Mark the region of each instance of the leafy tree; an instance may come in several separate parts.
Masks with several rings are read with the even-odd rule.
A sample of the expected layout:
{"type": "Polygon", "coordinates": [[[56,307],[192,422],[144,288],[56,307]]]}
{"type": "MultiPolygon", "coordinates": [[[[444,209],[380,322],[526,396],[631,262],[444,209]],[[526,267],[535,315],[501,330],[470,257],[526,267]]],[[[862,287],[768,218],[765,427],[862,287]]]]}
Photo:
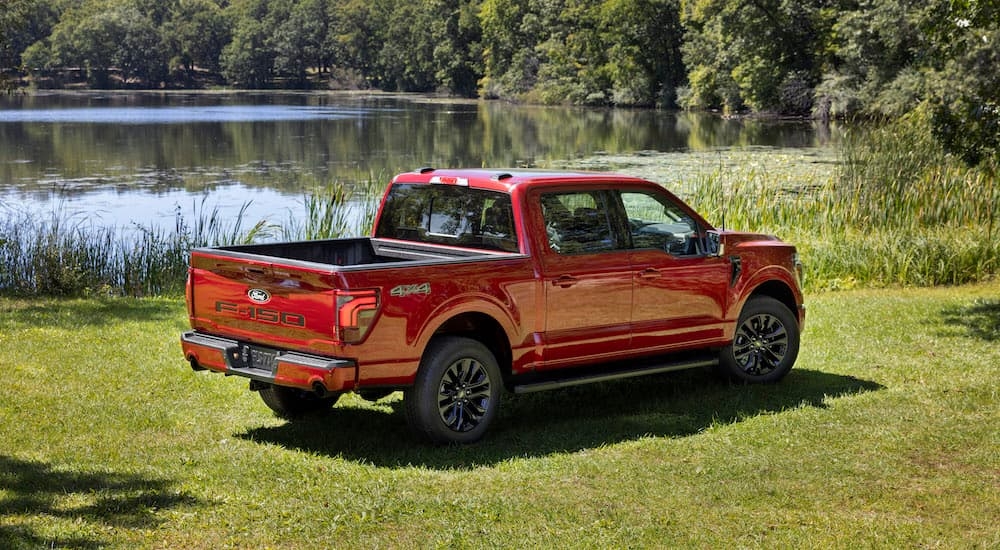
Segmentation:
{"type": "Polygon", "coordinates": [[[230,23],[219,4],[212,0],[180,0],[174,4],[167,21],[163,23],[161,29],[171,55],[190,73],[197,67],[216,72],[221,69],[220,58],[223,48],[231,41],[230,23]]]}
{"type": "Polygon", "coordinates": [[[53,30],[52,39],[52,57],[54,63],[66,67],[81,67],[86,70],[88,81],[91,86],[102,88],[108,87],[110,83],[109,71],[113,63],[113,56],[123,38],[124,33],[115,14],[94,2],[82,5],[65,13],[53,30]]]}
{"type": "Polygon", "coordinates": [[[435,10],[439,3],[425,0],[426,1],[402,1],[381,3],[386,24],[378,59],[380,83],[383,88],[404,91],[432,91],[435,86],[435,76],[434,55],[435,42],[432,28],[441,16],[435,10]]]}
{"type": "Polygon", "coordinates": [[[224,47],[220,59],[223,75],[230,83],[247,88],[264,88],[270,86],[273,76],[275,53],[268,45],[268,40],[271,34],[268,18],[268,0],[247,0],[230,6],[231,16],[236,22],[231,42],[224,47]]]}
{"type": "Polygon", "coordinates": [[[607,69],[611,82],[610,98],[613,104],[650,106],[655,105],[673,106],[675,100],[676,88],[687,81],[680,48],[683,34],[680,18],[679,3],[675,0],[613,0],[604,3],[601,9],[599,25],[603,43],[607,48],[607,69]]]}
{"type": "Polygon", "coordinates": [[[377,84],[377,70],[380,41],[379,29],[383,28],[384,22],[379,16],[380,14],[371,3],[365,0],[343,0],[335,5],[331,22],[332,26],[324,46],[325,55],[335,59],[333,64],[354,71],[369,82],[377,84]]]}
{"type": "Polygon", "coordinates": [[[679,48],[683,32],[680,26],[679,4],[674,0],[485,0],[480,13],[484,59],[483,94],[492,97],[510,97],[550,103],[641,105],[672,104],[675,88],[686,80],[679,48]]]}
{"type": "Polygon", "coordinates": [[[997,3],[968,0],[931,0],[918,5],[902,0],[884,0],[880,2],[868,2],[839,14],[833,27],[832,54],[823,81],[817,89],[817,98],[835,115],[855,114],[869,118],[896,118],[926,107],[930,109],[932,132],[943,146],[973,165],[988,159],[1000,160],[1000,78],[996,69],[1000,64],[1000,7],[997,3]]]}
{"type": "Polygon", "coordinates": [[[484,76],[481,82],[482,94],[489,98],[512,98],[529,90],[535,83],[539,62],[535,49],[541,29],[537,14],[529,12],[528,0],[483,0],[480,16],[483,40],[484,76]]]}
{"type": "MultiPolygon", "coordinates": [[[[125,81],[135,77],[148,83],[161,81],[166,76],[166,62],[158,29],[150,18],[144,15],[137,4],[130,0],[93,0],[73,7],[65,12],[53,29],[51,37],[51,49],[48,53],[51,65],[67,67],[82,67],[86,69],[89,83],[97,88],[110,86],[110,69],[117,68],[125,81]]],[[[43,59],[45,53],[41,46],[32,52],[33,58],[43,59]]]]}
{"type": "Polygon", "coordinates": [[[7,71],[18,64],[19,51],[15,44],[13,37],[25,23],[27,18],[28,4],[27,0],[14,0],[6,5],[0,15],[0,89],[6,89],[10,87],[7,71]]]}
{"type": "Polygon", "coordinates": [[[688,106],[736,111],[747,107],[756,111],[774,111],[807,115],[812,105],[801,105],[801,94],[794,93],[797,89],[810,88],[819,80],[822,47],[829,33],[828,5],[834,0],[692,0],[683,4],[682,19],[687,31],[683,52],[688,67],[691,91],[687,100],[688,106]]]}
{"type": "Polygon", "coordinates": [[[21,55],[35,43],[46,41],[59,16],[57,6],[50,1],[11,0],[4,4],[4,8],[0,12],[0,71],[19,68],[22,63],[21,55]]]}
{"type": "Polygon", "coordinates": [[[112,64],[120,70],[122,78],[126,81],[132,78],[138,78],[149,83],[155,83],[165,80],[167,72],[167,65],[158,28],[151,19],[132,6],[121,6],[111,12],[110,16],[114,17],[115,23],[120,27],[119,32],[121,37],[112,56],[112,64]]]}
{"type": "Polygon", "coordinates": [[[433,22],[433,32],[435,45],[433,49],[433,64],[436,70],[435,79],[438,85],[458,95],[470,97],[477,94],[477,84],[483,73],[482,50],[482,31],[478,16],[480,5],[479,0],[438,0],[439,7],[434,12],[445,16],[433,22]]]}
{"type": "Polygon", "coordinates": [[[932,131],[946,149],[960,156],[969,164],[992,163],[994,170],[1000,162],[1000,43],[1000,5],[994,2],[978,2],[971,0],[956,0],[947,3],[939,2],[930,10],[922,28],[930,40],[933,62],[931,71],[927,71],[930,81],[928,94],[932,112],[932,131]]]}
{"type": "Polygon", "coordinates": [[[913,74],[908,71],[920,54],[923,38],[915,20],[913,11],[904,0],[884,0],[877,3],[867,3],[857,8],[840,12],[833,25],[831,47],[833,54],[829,61],[823,85],[818,90],[821,102],[831,106],[834,115],[852,115],[856,109],[868,115],[898,117],[914,108],[919,99],[914,94],[913,74]]]}

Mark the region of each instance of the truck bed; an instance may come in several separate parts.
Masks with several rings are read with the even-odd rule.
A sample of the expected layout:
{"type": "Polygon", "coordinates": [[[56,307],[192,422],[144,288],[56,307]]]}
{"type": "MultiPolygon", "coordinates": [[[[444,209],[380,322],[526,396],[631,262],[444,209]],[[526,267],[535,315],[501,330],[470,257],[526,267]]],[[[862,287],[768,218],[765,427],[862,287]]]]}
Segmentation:
{"type": "Polygon", "coordinates": [[[436,245],[362,237],[360,238],[228,246],[209,249],[212,254],[236,257],[254,256],[272,262],[276,259],[287,260],[294,263],[320,264],[342,268],[369,268],[384,264],[398,264],[402,262],[437,262],[453,260],[465,260],[481,257],[494,257],[500,255],[511,255],[506,253],[448,247],[436,245]]]}

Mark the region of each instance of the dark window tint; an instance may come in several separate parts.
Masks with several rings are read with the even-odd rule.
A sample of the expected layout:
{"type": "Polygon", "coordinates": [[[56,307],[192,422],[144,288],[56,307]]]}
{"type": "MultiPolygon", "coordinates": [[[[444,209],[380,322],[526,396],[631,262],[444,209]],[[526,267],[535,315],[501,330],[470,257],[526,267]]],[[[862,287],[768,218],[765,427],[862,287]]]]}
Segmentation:
{"type": "Polygon", "coordinates": [[[377,237],[401,239],[421,242],[514,252],[518,251],[517,237],[513,225],[512,209],[509,194],[458,186],[438,185],[396,184],[392,188],[386,202],[376,233],[377,237]]]}
{"type": "Polygon", "coordinates": [[[617,247],[609,215],[611,211],[607,203],[607,195],[602,192],[567,192],[565,193],[550,193],[541,195],[541,204],[549,245],[554,250],[561,254],[588,253],[615,250],[617,247]]]}

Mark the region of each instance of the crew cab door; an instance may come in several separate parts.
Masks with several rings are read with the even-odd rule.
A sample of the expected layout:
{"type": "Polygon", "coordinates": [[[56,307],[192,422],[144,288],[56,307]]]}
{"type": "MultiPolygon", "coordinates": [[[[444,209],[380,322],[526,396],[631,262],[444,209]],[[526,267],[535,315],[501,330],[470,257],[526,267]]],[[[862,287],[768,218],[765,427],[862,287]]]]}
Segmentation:
{"type": "Polygon", "coordinates": [[[629,225],[629,258],[634,282],[631,312],[632,348],[665,351],[706,344],[723,338],[723,323],[728,293],[730,266],[724,259],[707,254],[704,224],[667,195],[644,189],[623,190],[618,193],[629,225]]]}
{"type": "Polygon", "coordinates": [[[613,229],[614,217],[612,207],[614,197],[608,190],[590,190],[547,192],[536,194],[531,202],[540,206],[545,232],[544,244],[538,252],[541,262],[546,311],[542,368],[554,368],[591,361],[612,358],[629,345],[632,292],[632,274],[629,264],[629,252],[622,241],[622,231],[613,229]]]}

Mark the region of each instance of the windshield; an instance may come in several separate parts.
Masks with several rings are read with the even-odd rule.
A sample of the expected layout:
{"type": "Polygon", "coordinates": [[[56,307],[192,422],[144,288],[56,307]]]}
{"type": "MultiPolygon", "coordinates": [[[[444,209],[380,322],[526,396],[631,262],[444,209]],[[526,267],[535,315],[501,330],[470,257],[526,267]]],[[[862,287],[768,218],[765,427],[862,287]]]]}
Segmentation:
{"type": "Polygon", "coordinates": [[[513,252],[519,250],[513,223],[512,208],[509,195],[504,193],[451,185],[394,184],[385,202],[376,233],[376,237],[513,252]]]}

